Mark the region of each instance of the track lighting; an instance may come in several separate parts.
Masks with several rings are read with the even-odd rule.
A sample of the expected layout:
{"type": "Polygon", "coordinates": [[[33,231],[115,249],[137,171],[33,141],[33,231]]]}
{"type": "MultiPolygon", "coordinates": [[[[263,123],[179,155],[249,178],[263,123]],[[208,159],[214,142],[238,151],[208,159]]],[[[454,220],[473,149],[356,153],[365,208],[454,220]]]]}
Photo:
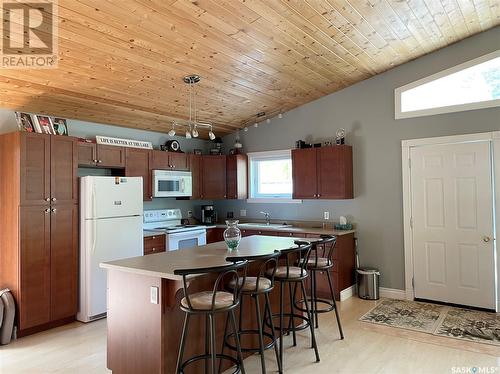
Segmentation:
{"type": "Polygon", "coordinates": [[[281,119],[283,118],[283,114],[281,112],[278,114],[278,118],[281,119]]]}
{"type": "Polygon", "coordinates": [[[270,124],[271,122],[270,118],[267,118],[266,121],[267,124],[270,124]]]}
{"type": "Polygon", "coordinates": [[[189,130],[188,128],[185,133],[186,140],[187,139],[191,139],[192,137],[192,135],[190,131],[189,130]]]}
{"type": "Polygon", "coordinates": [[[172,122],[172,127],[170,131],[168,133],[169,136],[171,137],[175,136],[176,132],[175,131],[175,122],[172,122]]]}
{"type": "Polygon", "coordinates": [[[195,124],[193,129],[192,131],[192,135],[195,139],[196,138],[199,136],[199,133],[197,129],[197,125],[195,124]]]}
{"type": "Polygon", "coordinates": [[[244,132],[248,132],[249,128],[248,130],[248,127],[246,127],[242,130],[244,130],[244,132]]]}
{"type": "Polygon", "coordinates": [[[210,140],[214,140],[216,136],[215,135],[212,130],[211,128],[209,132],[208,131],[209,138],[210,140]]]}
{"type": "Polygon", "coordinates": [[[254,125],[255,128],[258,128],[259,125],[258,122],[255,122],[254,125]]]}

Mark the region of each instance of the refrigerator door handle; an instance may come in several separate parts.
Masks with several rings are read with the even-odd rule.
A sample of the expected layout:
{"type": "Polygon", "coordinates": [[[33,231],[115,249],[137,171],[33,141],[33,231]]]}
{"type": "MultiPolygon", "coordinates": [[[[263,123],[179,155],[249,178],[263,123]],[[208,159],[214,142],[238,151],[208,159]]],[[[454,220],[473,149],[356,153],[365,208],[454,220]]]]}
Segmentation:
{"type": "MultiPolygon", "coordinates": [[[[97,238],[97,222],[95,218],[91,221],[93,221],[93,231],[92,235],[93,241],[91,250],[91,254],[95,253],[97,238]]],[[[92,216],[94,216],[96,211],[96,196],[95,185],[93,182],[92,189],[91,197],[92,205],[92,209],[93,211],[92,216]]]]}

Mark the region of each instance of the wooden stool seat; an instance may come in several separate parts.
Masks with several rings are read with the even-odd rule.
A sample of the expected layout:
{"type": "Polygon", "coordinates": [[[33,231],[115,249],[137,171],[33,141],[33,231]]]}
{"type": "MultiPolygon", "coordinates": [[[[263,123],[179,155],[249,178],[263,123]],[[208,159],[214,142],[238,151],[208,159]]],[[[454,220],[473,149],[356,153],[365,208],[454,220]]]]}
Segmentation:
{"type": "Polygon", "coordinates": [[[288,266],[290,267],[284,266],[278,266],[276,269],[275,277],[280,279],[280,280],[287,279],[292,279],[301,278],[307,276],[307,272],[303,269],[300,267],[288,266]]]}
{"type": "Polygon", "coordinates": [[[317,258],[310,258],[307,263],[307,268],[310,269],[318,270],[330,268],[333,266],[333,261],[327,258],[319,257],[317,258]]]}

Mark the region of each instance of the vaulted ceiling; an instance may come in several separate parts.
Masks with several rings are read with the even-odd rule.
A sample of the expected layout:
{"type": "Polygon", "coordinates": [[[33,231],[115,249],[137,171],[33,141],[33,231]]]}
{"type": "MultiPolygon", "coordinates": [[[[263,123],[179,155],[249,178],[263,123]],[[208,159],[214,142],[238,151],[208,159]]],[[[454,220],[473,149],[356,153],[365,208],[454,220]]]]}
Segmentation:
{"type": "Polygon", "coordinates": [[[59,0],[59,67],[54,70],[0,70],[0,107],[163,132],[167,132],[173,119],[184,120],[188,117],[188,88],[181,77],[195,72],[203,77],[196,87],[200,120],[213,122],[218,136],[255,122],[257,113],[264,112],[271,117],[365,79],[420,56],[500,24],[500,0],[191,0],[59,0]]]}

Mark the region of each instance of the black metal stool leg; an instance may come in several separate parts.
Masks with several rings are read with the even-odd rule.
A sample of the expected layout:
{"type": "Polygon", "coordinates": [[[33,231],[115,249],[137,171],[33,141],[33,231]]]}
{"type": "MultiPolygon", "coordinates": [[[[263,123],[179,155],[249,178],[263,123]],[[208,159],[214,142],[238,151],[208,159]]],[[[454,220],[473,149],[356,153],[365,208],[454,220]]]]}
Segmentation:
{"type": "Polygon", "coordinates": [[[260,306],[259,299],[259,295],[254,296],[255,300],[256,314],[259,333],[259,343],[261,359],[261,363],[262,373],[264,374],[266,373],[265,362],[264,344],[263,333],[263,322],[261,318],[260,306]]]}
{"type": "Polygon", "coordinates": [[[271,327],[271,333],[274,343],[275,341],[274,348],[277,362],[279,374],[282,374],[282,370],[279,352],[278,348],[278,344],[276,340],[274,322],[273,323],[272,313],[270,305],[271,305],[268,293],[265,293],[265,311],[267,311],[267,313],[271,327]]]}
{"type": "MultiPolygon", "coordinates": [[[[207,357],[210,353],[210,332],[211,334],[209,318],[208,314],[206,315],[205,316],[205,355],[207,355],[207,357]]],[[[208,369],[208,364],[207,366],[205,362],[205,374],[208,374],[209,370],[208,369]]]]}
{"type": "Polygon", "coordinates": [[[314,324],[311,322],[314,321],[310,318],[312,318],[309,307],[306,297],[306,293],[305,289],[304,282],[303,280],[300,281],[301,285],[301,289],[303,293],[304,301],[305,299],[306,310],[307,316],[309,320],[309,324],[311,333],[312,344],[315,352],[316,357],[316,361],[319,362],[320,360],[317,344],[315,336],[315,331],[314,324]]]}
{"type": "Polygon", "coordinates": [[[283,292],[284,294],[283,286],[283,282],[280,282],[280,336],[279,341],[280,341],[279,345],[280,357],[281,367],[283,371],[284,356],[283,347],[283,346],[284,316],[283,317],[284,309],[284,297],[283,292]]]}
{"type": "Polygon", "coordinates": [[[293,346],[297,346],[296,337],[296,332],[294,316],[295,312],[294,310],[295,298],[295,293],[292,293],[292,286],[291,282],[288,282],[288,286],[290,299],[290,315],[289,328],[290,326],[292,330],[293,342],[293,346]]]}
{"type": "MultiPolygon", "coordinates": [[[[225,341],[227,334],[229,322],[229,314],[227,314],[226,319],[225,325],[223,338],[222,341],[221,356],[224,355],[225,345],[226,345],[225,341]]],[[[221,372],[222,363],[223,359],[221,357],[219,361],[219,366],[218,373],[220,374],[221,372]]]]}
{"type": "Polygon", "coordinates": [[[210,343],[211,365],[211,374],[216,374],[216,365],[217,359],[216,354],[217,356],[216,349],[216,339],[215,322],[215,318],[213,314],[208,314],[208,316],[210,327],[210,343]]]}
{"type": "Polygon", "coordinates": [[[329,271],[327,271],[327,273],[328,281],[331,293],[332,300],[339,330],[341,338],[342,339],[344,339],[343,329],[342,328],[340,319],[337,307],[335,296],[332,283],[331,276],[329,271]]]}
{"type": "Polygon", "coordinates": [[[243,360],[243,356],[241,350],[241,345],[238,328],[236,323],[236,319],[234,314],[234,310],[230,310],[229,312],[233,329],[233,330],[235,334],[235,338],[237,350],[238,358],[240,362],[240,370],[242,374],[245,374],[245,372],[243,360]]]}
{"type": "Polygon", "coordinates": [[[315,324],[317,329],[319,326],[318,315],[319,315],[318,311],[318,307],[317,284],[317,273],[318,272],[314,271],[312,273],[314,280],[314,296],[313,294],[314,300],[313,298],[314,304],[313,319],[315,319],[315,324]]]}
{"type": "Polygon", "coordinates": [[[187,312],[184,321],[183,328],[181,336],[180,348],[177,361],[177,366],[176,373],[180,373],[180,367],[182,364],[183,357],[187,333],[189,324],[190,316],[187,312]]]}

